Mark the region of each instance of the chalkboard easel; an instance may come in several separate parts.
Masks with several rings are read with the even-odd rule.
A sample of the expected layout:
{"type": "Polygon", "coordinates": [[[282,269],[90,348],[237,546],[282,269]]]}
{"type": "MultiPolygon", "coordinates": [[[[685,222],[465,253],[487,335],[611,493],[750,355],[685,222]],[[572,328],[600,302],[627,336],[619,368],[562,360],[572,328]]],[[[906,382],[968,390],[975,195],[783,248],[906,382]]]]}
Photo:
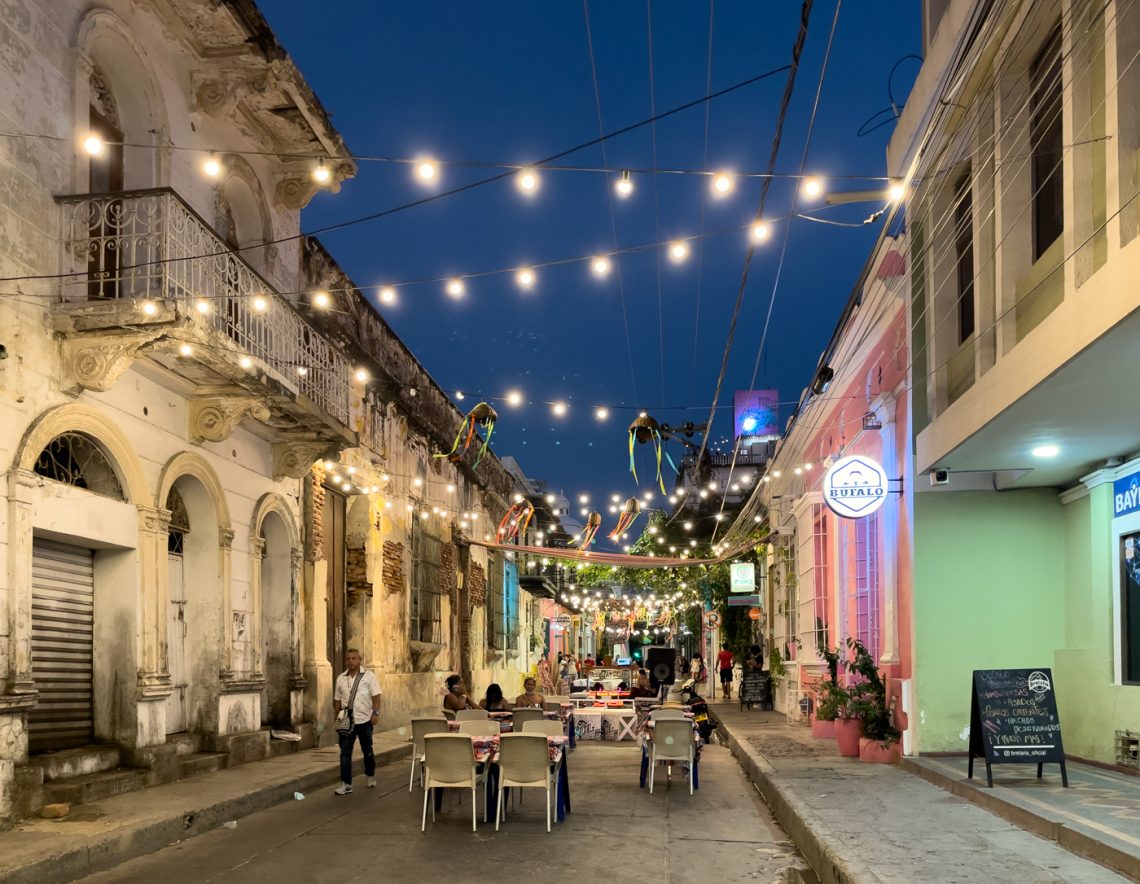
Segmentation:
{"type": "Polygon", "coordinates": [[[762,709],[769,701],[770,678],[763,670],[750,669],[743,673],[738,693],[742,711],[747,703],[750,710],[754,704],[760,704],[762,709]]]}
{"type": "Polygon", "coordinates": [[[975,757],[985,760],[988,787],[993,788],[992,765],[1002,763],[1036,763],[1038,780],[1043,777],[1044,763],[1057,763],[1060,767],[1063,787],[1069,787],[1051,669],[1008,669],[1004,670],[974,670],[972,680],[968,778],[973,779],[975,757]]]}

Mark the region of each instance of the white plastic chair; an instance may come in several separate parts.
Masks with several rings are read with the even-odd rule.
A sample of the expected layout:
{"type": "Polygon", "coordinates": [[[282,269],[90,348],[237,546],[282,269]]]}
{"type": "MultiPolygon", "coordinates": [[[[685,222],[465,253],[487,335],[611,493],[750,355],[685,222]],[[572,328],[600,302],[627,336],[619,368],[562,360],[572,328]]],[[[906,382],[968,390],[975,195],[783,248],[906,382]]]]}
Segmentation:
{"type": "Polygon", "coordinates": [[[693,730],[692,724],[687,719],[666,718],[655,721],[650,751],[649,768],[649,793],[653,793],[655,768],[658,761],[668,762],[683,761],[688,763],[690,796],[693,794],[693,770],[695,760],[693,730]]]}
{"type": "Polygon", "coordinates": [[[456,721],[456,716],[454,711],[445,709],[444,708],[443,713],[445,720],[452,721],[456,721]]]}
{"type": "Polygon", "coordinates": [[[684,711],[680,709],[666,708],[655,710],[650,713],[650,719],[655,721],[666,719],[685,719],[684,711]]]}
{"type": "Polygon", "coordinates": [[[477,736],[492,736],[500,733],[500,728],[499,722],[491,719],[485,719],[481,720],[465,720],[459,722],[459,726],[458,733],[466,735],[477,736]]]}
{"type": "MultiPolygon", "coordinates": [[[[476,766],[471,738],[462,734],[425,734],[425,783],[423,813],[420,831],[426,831],[426,823],[428,802],[434,788],[469,788],[472,796],[472,830],[477,831],[477,786],[481,781],[484,786],[484,817],[487,822],[486,799],[486,772],[480,773],[476,766]]],[[[432,819],[435,823],[434,801],[432,807],[432,819]]]]}
{"type": "MultiPolygon", "coordinates": [[[[545,712],[561,712],[561,702],[556,699],[554,700],[547,698],[546,702],[542,705],[545,712]]],[[[568,698],[566,702],[570,702],[568,698]]]]}
{"type": "Polygon", "coordinates": [[[536,708],[519,708],[514,710],[512,716],[513,730],[516,732],[523,732],[523,727],[527,722],[544,720],[544,711],[536,708]]]}
{"type": "Polygon", "coordinates": [[[522,727],[521,732],[525,734],[535,733],[539,733],[545,736],[560,736],[564,734],[562,722],[543,720],[533,720],[525,722],[522,727]]]}
{"type": "Polygon", "coordinates": [[[522,734],[511,734],[502,735],[500,746],[496,831],[505,814],[504,798],[504,787],[527,788],[544,788],[546,793],[546,810],[547,832],[551,831],[551,793],[557,782],[551,769],[547,739],[545,735],[528,733],[522,734]]]}
{"type": "Polygon", "coordinates": [[[448,733],[447,720],[443,718],[415,718],[411,719],[413,748],[411,768],[409,783],[409,793],[413,788],[417,767],[419,768],[421,788],[423,784],[424,745],[424,736],[430,733],[448,733]]]}
{"type": "Polygon", "coordinates": [[[485,720],[489,718],[489,714],[485,710],[479,709],[467,709],[465,710],[460,710],[455,713],[455,720],[459,721],[478,720],[485,720]]]}

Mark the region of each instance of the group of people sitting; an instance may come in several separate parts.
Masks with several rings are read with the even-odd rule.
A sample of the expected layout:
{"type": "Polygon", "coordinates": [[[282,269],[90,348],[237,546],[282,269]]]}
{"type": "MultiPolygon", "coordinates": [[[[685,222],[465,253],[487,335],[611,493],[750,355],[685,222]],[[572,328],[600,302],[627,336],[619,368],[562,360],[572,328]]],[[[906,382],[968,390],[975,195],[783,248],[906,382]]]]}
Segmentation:
{"type": "Polygon", "coordinates": [[[514,703],[507,701],[500,685],[496,683],[489,684],[483,702],[478,702],[468,695],[468,690],[460,675],[454,674],[447,678],[446,683],[447,690],[443,702],[444,709],[452,712],[470,709],[482,709],[488,712],[504,712],[519,708],[534,707],[543,708],[546,698],[537,691],[537,682],[532,676],[524,680],[524,692],[517,696],[514,703]]]}

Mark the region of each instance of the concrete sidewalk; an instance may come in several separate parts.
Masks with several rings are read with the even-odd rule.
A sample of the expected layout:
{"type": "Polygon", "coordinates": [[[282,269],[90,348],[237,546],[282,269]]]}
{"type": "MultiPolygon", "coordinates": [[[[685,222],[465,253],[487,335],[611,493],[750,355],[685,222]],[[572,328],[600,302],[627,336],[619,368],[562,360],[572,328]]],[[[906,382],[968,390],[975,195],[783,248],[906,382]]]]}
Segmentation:
{"type": "Polygon", "coordinates": [[[906,884],[938,882],[1043,882],[1117,882],[1129,880],[1048,840],[1042,839],[895,766],[863,763],[838,756],[834,742],[814,739],[806,727],[790,725],[780,713],[739,710],[738,706],[721,703],[710,706],[721,735],[824,884],[875,882],[906,884]]]}
{"type": "MultiPolygon", "coordinates": [[[[102,870],[238,819],[313,790],[328,787],[339,780],[339,749],[335,746],[302,751],[229,768],[73,808],[69,816],[61,820],[28,819],[0,835],[0,881],[11,884],[70,880],[102,870]]],[[[407,727],[375,734],[373,744],[379,768],[410,757],[411,749],[407,727]]],[[[362,761],[359,751],[355,752],[355,773],[361,773],[362,761]]]]}

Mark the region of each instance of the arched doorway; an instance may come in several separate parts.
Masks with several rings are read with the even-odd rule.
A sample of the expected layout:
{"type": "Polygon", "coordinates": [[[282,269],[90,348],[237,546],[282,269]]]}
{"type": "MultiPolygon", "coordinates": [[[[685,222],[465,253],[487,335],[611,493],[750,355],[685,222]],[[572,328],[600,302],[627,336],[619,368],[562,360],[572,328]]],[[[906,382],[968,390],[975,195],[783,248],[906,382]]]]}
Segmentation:
{"type": "Polygon", "coordinates": [[[166,701],[166,730],[167,734],[193,730],[210,732],[212,725],[207,687],[217,679],[221,649],[224,639],[220,585],[219,523],[212,498],[202,483],[192,476],[185,475],[174,481],[164,505],[171,513],[168,544],[167,666],[173,689],[166,701]]]}
{"type": "Polygon", "coordinates": [[[293,579],[291,534],[283,518],[273,511],[266,514],[261,526],[262,558],[260,575],[261,609],[261,660],[266,683],[262,705],[262,723],[287,729],[292,723],[290,698],[291,678],[295,670],[293,655],[294,607],[296,590],[293,579]]]}

